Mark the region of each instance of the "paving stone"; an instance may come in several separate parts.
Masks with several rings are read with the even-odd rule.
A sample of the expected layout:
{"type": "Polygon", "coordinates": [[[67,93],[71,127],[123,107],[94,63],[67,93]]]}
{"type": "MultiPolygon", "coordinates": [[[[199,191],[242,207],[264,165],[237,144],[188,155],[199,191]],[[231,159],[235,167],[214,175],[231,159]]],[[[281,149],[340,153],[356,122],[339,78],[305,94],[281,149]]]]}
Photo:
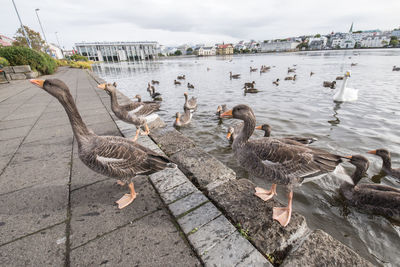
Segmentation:
{"type": "Polygon", "coordinates": [[[168,213],[164,209],[156,212],[117,230],[100,237],[78,248],[71,251],[71,266],[150,266],[201,266],[200,262],[195,256],[191,249],[183,242],[178,231],[170,220],[168,213]]]}
{"type": "Polygon", "coordinates": [[[188,181],[188,180],[181,171],[177,168],[167,168],[151,175],[150,174],[150,178],[159,193],[162,193],[175,187],[188,181]]]}
{"type": "Polygon", "coordinates": [[[199,148],[191,148],[179,152],[171,156],[171,160],[178,164],[182,170],[194,183],[199,185],[201,189],[207,188],[207,185],[213,182],[220,181],[222,183],[236,178],[236,175],[234,171],[226,166],[215,158],[203,150],[199,148]]]}
{"type": "Polygon", "coordinates": [[[16,241],[0,247],[0,257],[2,266],[63,266],[65,261],[66,246],[64,241],[65,237],[65,231],[66,227],[64,222],[63,224],[52,227],[41,231],[30,236],[28,236],[16,241]]]}
{"type": "Polygon", "coordinates": [[[234,266],[238,264],[244,260],[247,256],[255,250],[253,246],[236,231],[234,233],[214,246],[210,251],[206,251],[201,257],[206,266],[234,266]]]}
{"type": "Polygon", "coordinates": [[[19,127],[15,128],[7,129],[0,130],[0,141],[7,140],[20,137],[25,137],[31,128],[31,126],[25,126],[23,127],[19,127]]]}
{"type": "Polygon", "coordinates": [[[68,137],[72,140],[73,132],[71,126],[67,124],[63,124],[65,125],[58,126],[46,127],[45,130],[36,126],[32,129],[26,138],[24,142],[26,143],[38,141],[42,141],[51,139],[56,140],[60,138],[68,137]]]}
{"type": "Polygon", "coordinates": [[[184,232],[184,233],[188,234],[189,233],[196,228],[199,228],[206,224],[217,217],[217,216],[221,215],[221,212],[210,202],[209,202],[205,204],[192,211],[184,216],[178,219],[178,222],[184,232]]]}
{"type": "Polygon", "coordinates": [[[203,203],[209,200],[200,192],[195,192],[195,193],[188,195],[188,196],[173,203],[168,206],[174,216],[177,217],[203,203]]]}
{"type": "Polygon", "coordinates": [[[12,67],[15,74],[16,73],[23,73],[30,72],[31,70],[31,69],[30,65],[22,65],[18,66],[14,66],[12,67]]]}
{"type": "Polygon", "coordinates": [[[26,79],[26,77],[24,73],[10,73],[10,76],[12,80],[22,80],[26,79]]]}
{"type": "Polygon", "coordinates": [[[13,67],[11,66],[5,66],[7,67],[3,67],[4,72],[9,73],[14,73],[13,67]]]}
{"type": "MultiPolygon", "coordinates": [[[[24,118],[26,119],[14,120],[6,120],[0,121],[0,129],[8,129],[20,127],[29,126],[33,126],[33,125],[36,120],[36,118],[24,118]]],[[[1,114],[1,110],[0,112],[1,114]]]]}
{"type": "Polygon", "coordinates": [[[161,193],[160,194],[161,197],[165,203],[165,204],[169,204],[192,193],[196,191],[197,192],[198,190],[189,180],[188,181],[184,183],[166,191],[161,193]]]}
{"type": "Polygon", "coordinates": [[[160,199],[149,182],[147,176],[138,176],[134,178],[135,189],[138,194],[136,199],[126,208],[119,210],[115,202],[125,194],[129,192],[128,187],[120,187],[114,179],[101,182],[73,191],[71,195],[71,206],[72,210],[71,223],[71,247],[76,247],[95,238],[99,235],[106,233],[154,211],[161,208],[162,203],[160,199]]]}
{"type": "Polygon", "coordinates": [[[169,156],[183,150],[194,147],[196,145],[191,140],[180,133],[173,128],[159,128],[150,132],[150,136],[165,153],[169,156]]]}
{"type": "Polygon", "coordinates": [[[273,200],[265,202],[254,195],[255,189],[255,185],[250,181],[245,179],[230,181],[210,191],[208,195],[216,204],[231,220],[235,225],[240,224],[243,229],[248,230],[249,235],[254,245],[265,254],[270,254],[284,252],[299,238],[305,235],[308,229],[306,223],[305,218],[301,215],[295,212],[292,213],[291,221],[287,227],[281,227],[279,223],[272,219],[272,208],[278,206],[283,206],[273,200]]]}
{"type": "Polygon", "coordinates": [[[250,266],[265,267],[271,267],[273,266],[259,251],[255,250],[249,254],[244,260],[237,265],[235,266],[238,267],[246,267],[250,266]]]}
{"type": "Polygon", "coordinates": [[[224,239],[231,234],[236,231],[236,228],[222,215],[209,222],[201,227],[194,233],[189,235],[188,238],[190,242],[193,246],[198,254],[199,255],[205,254],[203,252],[209,251],[219,242],[224,239]]]}
{"type": "Polygon", "coordinates": [[[291,252],[285,259],[281,266],[361,266],[372,266],[374,265],[367,261],[352,250],[340,242],[321,230],[315,230],[306,237],[298,248],[291,252]]]}
{"type": "Polygon", "coordinates": [[[4,155],[14,154],[18,148],[22,141],[23,137],[17,137],[19,138],[9,139],[11,140],[0,141],[0,145],[1,149],[0,152],[0,156],[6,156],[4,155]]]}
{"type": "Polygon", "coordinates": [[[26,72],[25,74],[27,79],[33,79],[38,77],[39,76],[38,72],[34,71],[29,71],[31,72],[26,72]]]}

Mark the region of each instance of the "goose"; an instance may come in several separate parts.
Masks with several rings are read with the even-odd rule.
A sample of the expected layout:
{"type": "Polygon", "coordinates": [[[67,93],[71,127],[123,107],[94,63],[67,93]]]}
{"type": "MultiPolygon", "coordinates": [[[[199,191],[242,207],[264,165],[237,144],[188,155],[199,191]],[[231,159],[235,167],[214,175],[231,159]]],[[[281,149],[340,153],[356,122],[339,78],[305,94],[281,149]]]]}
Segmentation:
{"type": "Polygon", "coordinates": [[[194,89],[194,85],[189,83],[187,85],[188,89],[194,89]]]}
{"type": "Polygon", "coordinates": [[[150,92],[150,91],[154,91],[155,89],[154,85],[153,87],[149,82],[148,84],[147,91],[150,92]]]}
{"type": "Polygon", "coordinates": [[[152,89],[148,89],[148,91],[150,95],[154,101],[162,101],[161,93],[157,92],[156,93],[154,87],[150,88],[152,89]]]}
{"type": "Polygon", "coordinates": [[[192,114],[189,109],[185,108],[184,109],[184,114],[182,117],[181,115],[178,111],[176,114],[176,119],[174,123],[174,126],[177,127],[181,127],[181,126],[189,124],[191,120],[192,116],[192,114]]]}
{"type": "Polygon", "coordinates": [[[247,93],[251,93],[251,94],[260,92],[260,90],[255,88],[249,88],[245,87],[244,89],[244,93],[247,94],[247,93]]]}
{"type": "Polygon", "coordinates": [[[164,156],[158,154],[151,150],[123,137],[117,136],[98,136],[86,126],[81,117],[71,94],[65,83],[57,79],[49,79],[43,80],[33,79],[29,81],[57,99],[64,108],[68,116],[73,132],[78,144],[78,155],[82,162],[88,167],[94,171],[113,178],[121,179],[120,185],[128,184],[130,193],[123,196],[116,202],[119,209],[126,208],[137,196],[134,187],[133,178],[138,175],[149,175],[169,167],[176,167],[176,165],[170,163],[169,159],[164,156]]]}
{"type": "Polygon", "coordinates": [[[259,69],[255,68],[252,68],[250,65],[250,72],[255,72],[259,69]]]}
{"type": "Polygon", "coordinates": [[[260,69],[260,74],[263,73],[268,72],[269,71],[271,67],[269,66],[262,65],[260,69]]]}
{"type": "Polygon", "coordinates": [[[256,81],[251,81],[253,82],[248,82],[244,83],[244,88],[248,87],[249,88],[254,88],[255,82],[256,81]]]}
{"type": "Polygon", "coordinates": [[[310,77],[315,74],[315,73],[311,71],[310,73],[310,77]]]}
{"type": "MultiPolygon", "coordinates": [[[[303,144],[308,145],[318,140],[316,138],[308,137],[300,137],[294,136],[292,137],[284,137],[280,139],[285,139],[290,140],[303,144]]],[[[263,125],[256,126],[255,129],[264,131],[264,137],[270,137],[271,135],[271,126],[268,124],[261,124],[263,125]]]]}
{"type": "Polygon", "coordinates": [[[400,67],[393,66],[392,72],[393,71],[400,71],[400,67]]]}
{"type": "Polygon", "coordinates": [[[372,150],[367,152],[367,153],[376,155],[382,158],[382,169],[386,174],[395,178],[400,182],[400,168],[392,168],[390,152],[386,149],[379,149],[375,150],[372,150]]]}
{"type": "Polygon", "coordinates": [[[211,70],[208,66],[207,69],[207,71],[210,71],[211,70]]]}
{"type": "Polygon", "coordinates": [[[248,140],[254,131],[256,119],[252,110],[249,106],[241,104],[226,112],[221,115],[224,118],[232,118],[239,119],[244,121],[244,126],[234,140],[232,146],[234,154],[240,166],[247,170],[251,176],[266,180],[273,183],[271,190],[267,190],[257,187],[255,195],[259,197],[265,201],[273,197],[276,193],[276,184],[283,184],[288,190],[288,207],[273,207],[273,219],[277,220],[283,227],[287,226],[290,220],[292,210],[293,186],[298,185],[306,178],[323,174],[329,172],[334,171],[336,167],[341,161],[341,157],[323,150],[306,146],[298,143],[289,142],[283,139],[265,138],[248,140]]]}
{"type": "Polygon", "coordinates": [[[296,73],[294,76],[289,76],[287,78],[286,76],[284,80],[291,80],[295,81],[297,76],[296,73]]]}
{"type": "Polygon", "coordinates": [[[348,78],[352,75],[351,74],[350,71],[347,71],[344,76],[344,79],[341,87],[339,91],[333,96],[333,100],[339,102],[343,102],[354,101],[358,99],[358,90],[356,89],[348,88],[346,87],[348,78]]]}
{"type": "Polygon", "coordinates": [[[335,89],[336,87],[336,81],[328,82],[330,81],[324,81],[323,83],[323,87],[332,88],[330,89],[335,89]]]}
{"type": "Polygon", "coordinates": [[[288,71],[287,72],[288,74],[292,72],[295,72],[296,70],[297,69],[293,68],[288,67],[288,71]]]}
{"type": "Polygon", "coordinates": [[[185,100],[184,109],[193,110],[197,110],[197,98],[193,97],[189,99],[188,98],[188,94],[186,91],[184,94],[185,100]]]}
{"type": "Polygon", "coordinates": [[[345,78],[342,76],[338,76],[337,75],[336,80],[343,80],[345,78]]]}
{"type": "MultiPolygon", "coordinates": [[[[111,108],[116,117],[123,121],[127,123],[134,124],[137,128],[136,134],[133,141],[136,141],[139,135],[141,126],[145,127],[144,135],[149,135],[149,129],[146,121],[145,116],[150,114],[156,110],[153,110],[149,114],[138,115],[136,112],[140,111],[140,107],[136,108],[137,109],[130,110],[130,106],[123,106],[119,105],[116,94],[116,89],[113,85],[104,83],[99,85],[98,84],[98,88],[106,91],[110,95],[111,103],[111,108]]],[[[138,104],[139,102],[133,103],[138,104]]]]}
{"type": "Polygon", "coordinates": [[[174,85],[181,85],[181,82],[180,82],[176,80],[174,80],[174,85]]]}
{"type": "Polygon", "coordinates": [[[152,82],[150,83],[155,84],[159,85],[159,81],[155,80],[150,81],[152,82]]]}
{"type": "Polygon", "coordinates": [[[222,105],[217,107],[217,109],[216,116],[217,114],[219,118],[221,114],[228,110],[227,105],[225,104],[222,105]]]}
{"type": "Polygon", "coordinates": [[[147,104],[157,104],[160,108],[160,104],[156,101],[142,101],[141,95],[139,94],[138,94],[133,97],[138,100],[137,101],[137,102],[147,104]]]}
{"type": "Polygon", "coordinates": [[[275,82],[274,80],[272,83],[277,86],[279,85],[279,83],[280,79],[278,77],[275,82]]]}
{"type": "Polygon", "coordinates": [[[351,66],[357,66],[357,63],[351,63],[351,66]]]}
{"type": "Polygon", "coordinates": [[[346,200],[347,203],[355,207],[370,213],[377,214],[399,220],[400,216],[400,189],[384,185],[376,184],[358,184],[362,177],[366,175],[366,172],[369,166],[369,162],[364,156],[358,155],[348,156],[352,165],[357,166],[351,178],[354,183],[344,182],[340,187],[340,192],[346,200]]]}
{"type": "Polygon", "coordinates": [[[238,133],[240,133],[240,132],[243,127],[243,123],[240,123],[233,126],[229,126],[228,128],[228,131],[226,137],[229,141],[232,144],[238,133]]]}
{"type": "Polygon", "coordinates": [[[239,79],[240,78],[240,74],[232,74],[232,72],[230,72],[230,79],[239,79]]]}
{"type": "Polygon", "coordinates": [[[185,79],[185,75],[180,75],[182,76],[177,76],[177,79],[180,80],[184,80],[185,79]]]}

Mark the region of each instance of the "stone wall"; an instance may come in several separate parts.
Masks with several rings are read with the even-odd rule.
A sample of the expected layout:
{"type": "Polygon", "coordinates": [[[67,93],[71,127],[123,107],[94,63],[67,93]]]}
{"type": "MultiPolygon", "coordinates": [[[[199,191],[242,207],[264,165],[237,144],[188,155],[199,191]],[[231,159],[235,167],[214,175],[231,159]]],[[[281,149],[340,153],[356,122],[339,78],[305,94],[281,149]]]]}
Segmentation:
{"type": "Polygon", "coordinates": [[[5,72],[6,76],[5,78],[4,75],[0,75],[0,83],[2,82],[6,82],[11,80],[15,80],[32,79],[38,77],[38,72],[34,71],[32,71],[29,65],[23,65],[19,66],[11,66],[3,67],[3,71],[5,72]]]}

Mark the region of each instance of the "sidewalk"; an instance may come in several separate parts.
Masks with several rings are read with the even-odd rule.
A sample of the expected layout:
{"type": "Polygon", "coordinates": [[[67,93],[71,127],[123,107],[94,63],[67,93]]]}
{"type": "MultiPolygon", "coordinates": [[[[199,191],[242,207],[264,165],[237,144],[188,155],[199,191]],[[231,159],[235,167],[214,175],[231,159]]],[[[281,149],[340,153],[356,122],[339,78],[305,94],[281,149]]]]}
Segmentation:
{"type": "MultiPolygon", "coordinates": [[[[56,99],[26,81],[15,81],[0,86],[0,261],[2,266],[90,266],[201,266],[201,262],[197,257],[147,177],[137,177],[135,185],[139,194],[137,199],[126,209],[118,210],[114,203],[127,189],[118,187],[114,180],[91,171],[78,159],[77,148],[66,113],[56,99]]],[[[100,98],[100,90],[96,89],[97,83],[83,70],[62,68],[50,78],[58,78],[66,82],[75,98],[80,112],[86,124],[99,135],[120,135],[119,130],[100,98]]]]}

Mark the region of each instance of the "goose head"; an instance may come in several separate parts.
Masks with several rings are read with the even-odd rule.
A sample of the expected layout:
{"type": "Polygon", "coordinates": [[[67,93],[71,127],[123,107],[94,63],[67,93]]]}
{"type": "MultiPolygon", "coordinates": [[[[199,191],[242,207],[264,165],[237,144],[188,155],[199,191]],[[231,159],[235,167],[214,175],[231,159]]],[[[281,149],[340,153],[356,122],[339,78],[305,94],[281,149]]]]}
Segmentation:
{"type": "Polygon", "coordinates": [[[241,104],[236,106],[232,109],[227,111],[222,114],[221,115],[222,118],[233,118],[242,120],[246,120],[249,118],[255,119],[255,116],[252,110],[249,106],[242,104],[241,104]]]}
{"type": "Polygon", "coordinates": [[[378,149],[369,151],[366,153],[373,154],[379,156],[383,159],[390,159],[390,152],[386,149],[381,148],[383,149],[378,149]]]}
{"type": "Polygon", "coordinates": [[[105,90],[109,95],[116,92],[116,87],[115,88],[114,84],[117,85],[114,83],[115,84],[104,83],[103,84],[99,84],[97,87],[100,89],[105,90]]]}
{"type": "Polygon", "coordinates": [[[176,118],[176,122],[180,122],[179,121],[181,117],[181,115],[178,111],[175,116],[176,118]]]}
{"type": "Polygon", "coordinates": [[[139,102],[141,102],[141,95],[138,94],[133,97],[134,99],[138,99],[139,102]]]}
{"type": "Polygon", "coordinates": [[[229,125],[228,130],[226,137],[229,141],[230,140],[234,132],[234,129],[231,125],[230,127],[229,125]]]}
{"type": "Polygon", "coordinates": [[[40,88],[44,90],[59,100],[65,100],[66,98],[71,96],[70,92],[66,84],[62,81],[58,79],[48,79],[44,80],[36,79],[31,79],[30,82],[40,88]]]}
{"type": "Polygon", "coordinates": [[[261,124],[263,125],[256,126],[255,129],[259,130],[263,130],[265,132],[265,136],[268,137],[270,136],[271,130],[271,126],[268,124],[261,124]]]}
{"type": "Polygon", "coordinates": [[[367,171],[369,167],[369,163],[368,159],[361,155],[354,155],[344,157],[350,159],[350,163],[356,167],[356,170],[352,177],[352,179],[355,185],[357,184],[362,177],[366,175],[366,171],[367,171]]]}

